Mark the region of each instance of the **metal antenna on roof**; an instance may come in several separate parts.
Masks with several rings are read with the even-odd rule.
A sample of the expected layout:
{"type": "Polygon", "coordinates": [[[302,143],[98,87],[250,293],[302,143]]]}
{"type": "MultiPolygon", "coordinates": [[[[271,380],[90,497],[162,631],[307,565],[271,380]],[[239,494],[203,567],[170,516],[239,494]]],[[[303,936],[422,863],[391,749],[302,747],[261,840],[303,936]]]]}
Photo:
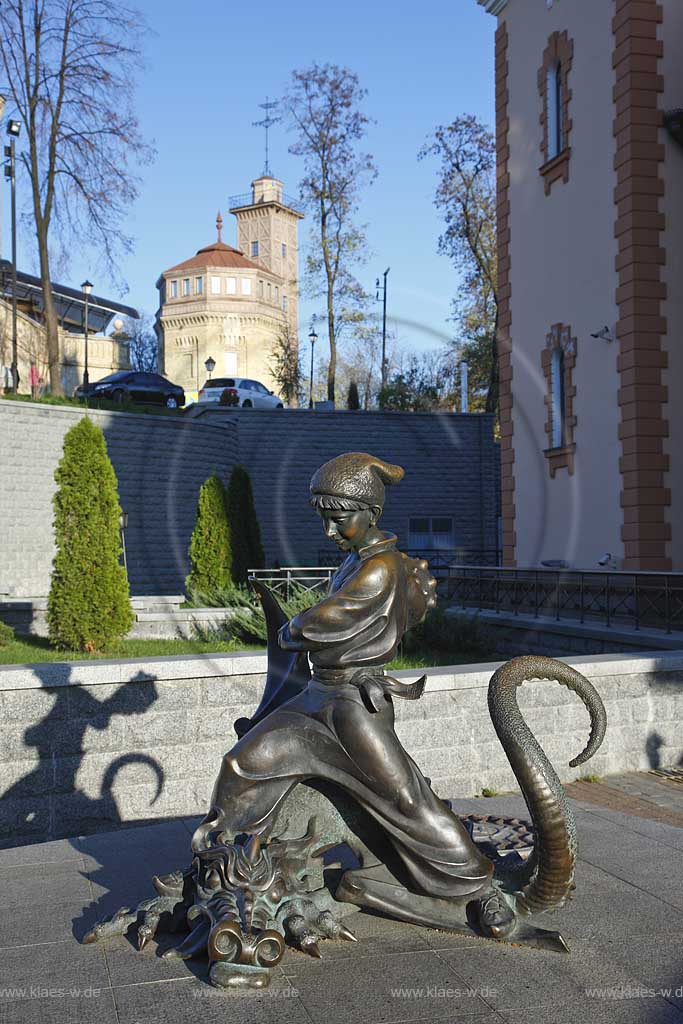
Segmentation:
{"type": "Polygon", "coordinates": [[[220,209],[217,213],[216,222],[217,235],[217,239],[218,243],[222,243],[222,231],[223,221],[220,209]]]}
{"type": "Polygon", "coordinates": [[[279,105],[279,101],[270,101],[266,96],[266,102],[258,105],[266,112],[264,119],[254,122],[252,126],[263,127],[265,131],[265,164],[263,174],[264,177],[273,177],[269,165],[269,128],[283,119],[279,116],[271,116],[271,111],[275,110],[279,105]]]}

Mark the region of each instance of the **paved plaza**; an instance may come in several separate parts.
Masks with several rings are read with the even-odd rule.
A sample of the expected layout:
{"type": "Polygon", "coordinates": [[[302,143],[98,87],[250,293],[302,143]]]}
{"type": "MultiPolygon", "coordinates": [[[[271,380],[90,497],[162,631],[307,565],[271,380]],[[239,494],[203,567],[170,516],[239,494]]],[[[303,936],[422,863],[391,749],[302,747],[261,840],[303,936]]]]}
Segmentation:
{"type": "MultiPolygon", "coordinates": [[[[406,1024],[416,1022],[491,1024],[539,1022],[546,1024],[683,1024],[683,784],[644,774],[593,786],[590,797],[570,800],[578,822],[580,846],[576,894],[570,905],[553,917],[538,918],[539,925],[562,930],[572,955],[561,955],[427,930],[360,913],[350,923],[360,942],[323,943],[321,961],[289,949],[268,992],[225,993],[206,985],[206,960],[165,962],[159,958],[163,940],[139,953],[125,937],[83,947],[78,941],[98,917],[151,895],[150,876],[186,864],[195,818],[0,851],[0,1022],[73,1024],[181,1024],[196,1019],[211,1024],[253,1021],[264,1024],[406,1024]],[[657,819],[657,805],[680,818],[677,826],[657,819]],[[635,802],[640,815],[632,814],[629,799],[635,802]]],[[[520,797],[457,801],[458,812],[528,817],[520,797]]]]}

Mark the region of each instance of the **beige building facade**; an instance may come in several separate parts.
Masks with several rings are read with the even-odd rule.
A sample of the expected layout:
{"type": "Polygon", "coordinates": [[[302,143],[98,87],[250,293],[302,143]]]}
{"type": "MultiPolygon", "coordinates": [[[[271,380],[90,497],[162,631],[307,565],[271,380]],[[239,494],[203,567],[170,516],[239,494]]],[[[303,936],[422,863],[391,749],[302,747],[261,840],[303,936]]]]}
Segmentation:
{"type": "Polygon", "coordinates": [[[253,182],[250,194],[232,199],[231,210],[237,221],[237,248],[222,241],[222,216],[217,215],[217,241],[199,250],[196,255],[164,271],[157,282],[160,300],[156,323],[160,372],[185,389],[188,400],[195,398],[207,375],[205,363],[210,357],[215,363],[214,376],[236,376],[255,378],[277,393],[278,387],[270,366],[277,338],[288,331],[296,346],[298,306],[298,221],[303,217],[292,201],[285,197],[281,181],[264,176],[253,182]]]}
{"type": "MultiPolygon", "coordinates": [[[[38,395],[46,394],[49,389],[49,376],[46,332],[42,323],[20,309],[17,312],[17,346],[19,382],[19,394],[31,395],[31,367],[35,365],[38,381],[38,395]]],[[[88,357],[89,379],[92,384],[113,372],[130,368],[129,336],[115,329],[111,334],[106,335],[97,331],[88,332],[88,357]]],[[[82,383],[85,364],[85,335],[60,326],[58,332],[62,388],[66,397],[71,397],[77,386],[82,383]]],[[[0,298],[0,391],[12,390],[12,305],[6,300],[0,298]]]]}
{"type": "Polygon", "coordinates": [[[679,286],[683,270],[683,144],[672,110],[683,105],[683,4],[676,0],[478,0],[496,19],[496,132],[497,138],[503,532],[504,562],[526,567],[554,561],[578,568],[683,569],[683,409],[677,395],[683,376],[683,303],[679,286]]]}

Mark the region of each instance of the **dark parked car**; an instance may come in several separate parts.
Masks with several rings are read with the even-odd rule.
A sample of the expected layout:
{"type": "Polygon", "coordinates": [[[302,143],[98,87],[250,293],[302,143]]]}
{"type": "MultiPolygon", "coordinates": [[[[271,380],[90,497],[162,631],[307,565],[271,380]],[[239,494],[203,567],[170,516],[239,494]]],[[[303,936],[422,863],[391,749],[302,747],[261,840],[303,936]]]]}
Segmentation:
{"type": "Polygon", "coordinates": [[[159,374],[133,371],[119,371],[86,386],[81,385],[73,392],[77,399],[93,399],[102,398],[121,403],[127,400],[134,402],[163,405],[169,408],[183,407],[185,403],[185,394],[182,387],[175,385],[159,374]]]}

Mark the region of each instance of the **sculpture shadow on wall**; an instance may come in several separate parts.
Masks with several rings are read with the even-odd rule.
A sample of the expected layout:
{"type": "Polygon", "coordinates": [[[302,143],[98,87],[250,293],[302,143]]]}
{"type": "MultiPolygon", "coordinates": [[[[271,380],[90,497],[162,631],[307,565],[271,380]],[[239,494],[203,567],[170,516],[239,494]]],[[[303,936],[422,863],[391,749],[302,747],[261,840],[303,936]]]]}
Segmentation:
{"type": "Polygon", "coordinates": [[[663,738],[657,731],[651,731],[646,740],[645,751],[648,762],[651,769],[659,769],[662,767],[661,756],[661,748],[666,744],[663,738]]]}
{"type": "MultiPolygon", "coordinates": [[[[34,750],[35,767],[0,794],[0,813],[4,804],[6,820],[13,821],[8,839],[0,842],[0,847],[115,829],[124,823],[114,793],[114,783],[119,772],[130,765],[143,766],[146,779],[150,771],[155,781],[155,791],[150,801],[151,807],[163,792],[164,772],[157,760],[148,754],[135,752],[114,756],[102,774],[99,796],[91,796],[78,785],[78,774],[86,754],[99,751],[87,749],[86,738],[88,727],[104,732],[116,716],[144,715],[158,698],[154,680],[142,673],[120,686],[107,699],[99,700],[85,686],[51,685],[47,673],[41,678],[42,666],[36,665],[32,670],[52,692],[55,702],[42,720],[27,727],[23,736],[25,746],[34,750]],[[21,827],[43,821],[45,827],[41,829],[21,827]]],[[[125,825],[141,824],[145,822],[126,820],[125,825]]],[[[71,666],[68,671],[65,683],[69,681],[71,666]]]]}

